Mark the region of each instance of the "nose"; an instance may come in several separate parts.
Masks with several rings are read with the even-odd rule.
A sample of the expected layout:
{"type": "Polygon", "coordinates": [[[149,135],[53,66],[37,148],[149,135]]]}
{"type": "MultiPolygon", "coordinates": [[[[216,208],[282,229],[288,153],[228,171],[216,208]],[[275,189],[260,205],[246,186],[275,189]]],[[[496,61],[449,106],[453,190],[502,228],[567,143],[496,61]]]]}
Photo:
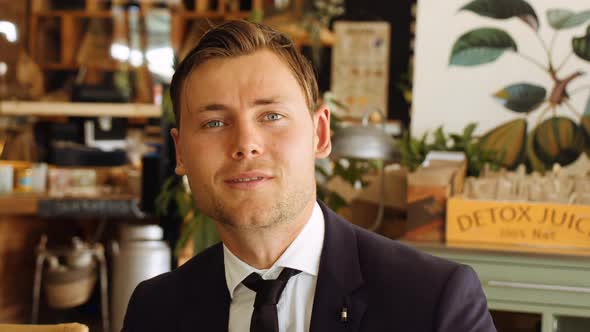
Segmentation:
{"type": "Polygon", "coordinates": [[[231,155],[233,159],[238,160],[253,158],[255,158],[264,153],[261,135],[258,130],[255,124],[241,122],[243,123],[236,123],[234,130],[234,138],[232,146],[231,155]]]}

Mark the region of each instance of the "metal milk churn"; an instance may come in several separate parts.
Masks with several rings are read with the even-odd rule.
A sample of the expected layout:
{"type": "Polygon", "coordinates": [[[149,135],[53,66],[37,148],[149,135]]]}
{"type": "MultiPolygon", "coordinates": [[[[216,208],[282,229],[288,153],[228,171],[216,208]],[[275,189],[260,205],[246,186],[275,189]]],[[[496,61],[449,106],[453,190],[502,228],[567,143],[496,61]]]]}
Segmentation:
{"type": "Polygon", "coordinates": [[[138,225],[122,224],[119,228],[119,241],[112,244],[113,267],[112,304],[112,332],[119,332],[122,328],[124,317],[131,294],[137,285],[142,281],[166,272],[170,271],[171,261],[171,251],[167,243],[163,241],[163,229],[156,225],[138,225]]]}

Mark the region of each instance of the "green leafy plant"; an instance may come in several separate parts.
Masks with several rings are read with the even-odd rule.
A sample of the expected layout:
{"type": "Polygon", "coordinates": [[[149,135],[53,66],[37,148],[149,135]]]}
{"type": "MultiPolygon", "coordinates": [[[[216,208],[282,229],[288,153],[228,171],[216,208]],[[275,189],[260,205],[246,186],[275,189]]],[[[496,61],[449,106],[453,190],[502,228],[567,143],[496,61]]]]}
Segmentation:
{"type": "Polygon", "coordinates": [[[404,99],[408,105],[411,105],[413,100],[412,88],[413,82],[412,83],[413,73],[413,65],[414,64],[410,63],[408,70],[400,75],[399,80],[395,84],[396,89],[400,91],[404,99]]]}
{"type": "Polygon", "coordinates": [[[318,198],[335,211],[347,206],[346,200],[337,192],[330,189],[325,185],[335,178],[340,178],[355,188],[368,186],[368,182],[364,180],[364,176],[370,172],[378,169],[380,165],[378,161],[374,161],[351,159],[342,159],[333,163],[333,166],[329,172],[322,167],[316,164],[316,171],[322,175],[324,179],[322,182],[318,182],[317,187],[317,194],[318,198]]]}
{"type": "Polygon", "coordinates": [[[169,207],[174,207],[176,211],[183,221],[181,227],[180,235],[175,246],[175,254],[178,255],[192,239],[193,253],[198,253],[220,241],[213,221],[195,206],[195,202],[193,197],[180,177],[173,175],[166,180],[156,200],[156,214],[160,216],[170,215],[169,207]]]}
{"type": "Polygon", "coordinates": [[[400,163],[411,171],[413,171],[422,164],[425,159],[427,154],[432,151],[447,151],[464,152],[467,163],[467,176],[478,176],[486,163],[490,165],[492,169],[498,169],[501,165],[499,161],[501,154],[506,153],[492,150],[485,150],[481,148],[480,139],[473,134],[477,126],[475,123],[470,123],[464,129],[462,133],[454,133],[446,134],[441,126],[439,127],[431,134],[427,132],[422,137],[418,138],[411,137],[409,133],[405,131],[400,145],[401,159],[400,163]]]}
{"type": "Polygon", "coordinates": [[[545,51],[545,61],[539,61],[523,52],[508,32],[498,28],[482,27],[471,30],[460,36],[453,46],[449,62],[449,66],[474,67],[494,62],[507,53],[513,54],[530,63],[547,75],[552,83],[550,90],[539,84],[527,82],[515,82],[495,92],[492,96],[505,108],[524,117],[501,125],[493,129],[482,138],[481,142],[483,150],[494,150],[505,149],[498,160],[504,167],[515,168],[518,164],[526,161],[531,168],[541,172],[548,169],[555,163],[566,165],[575,161],[584,150],[588,155],[590,142],[587,124],[590,118],[590,95],[584,113],[578,111],[570,101],[572,96],[590,89],[590,84],[576,89],[569,89],[570,83],[580,78],[584,73],[579,70],[568,73],[563,73],[565,66],[573,55],[590,63],[590,24],[583,36],[571,36],[571,51],[567,57],[557,63],[554,54],[557,37],[566,30],[580,26],[590,21],[590,10],[576,12],[561,8],[548,9],[546,13],[547,20],[554,33],[548,44],[539,33],[540,22],[534,9],[526,0],[473,0],[462,7],[459,11],[468,11],[483,17],[499,20],[518,18],[531,29],[533,34],[545,51]],[[540,108],[542,110],[536,124],[527,135],[526,117],[540,108]],[[556,115],[560,110],[571,112],[578,123],[556,115]],[[551,112],[551,116],[546,118],[547,112],[551,112]]]}
{"type": "Polygon", "coordinates": [[[313,0],[312,4],[313,9],[305,14],[303,20],[303,26],[309,37],[312,49],[312,61],[316,68],[316,69],[321,67],[322,46],[321,39],[321,33],[322,29],[329,29],[329,26],[332,19],[345,13],[345,5],[344,0],[313,0]]]}

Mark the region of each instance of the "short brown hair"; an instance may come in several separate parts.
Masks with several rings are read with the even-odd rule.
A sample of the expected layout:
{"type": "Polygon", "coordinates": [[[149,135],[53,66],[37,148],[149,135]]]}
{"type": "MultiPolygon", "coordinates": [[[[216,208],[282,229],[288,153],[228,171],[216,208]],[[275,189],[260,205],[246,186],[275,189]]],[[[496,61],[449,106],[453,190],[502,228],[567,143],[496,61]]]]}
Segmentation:
{"type": "Polygon", "coordinates": [[[270,50],[288,65],[304,94],[309,111],[312,112],[316,109],[319,95],[315,74],[310,63],[295,47],[291,39],[285,35],[265,25],[241,20],[235,20],[226,22],[215,27],[206,32],[195,47],[188,54],[178,66],[172,79],[170,93],[177,127],[180,127],[181,98],[183,84],[188,76],[195,68],[209,59],[234,57],[251,54],[259,50],[266,49],[270,50]]]}

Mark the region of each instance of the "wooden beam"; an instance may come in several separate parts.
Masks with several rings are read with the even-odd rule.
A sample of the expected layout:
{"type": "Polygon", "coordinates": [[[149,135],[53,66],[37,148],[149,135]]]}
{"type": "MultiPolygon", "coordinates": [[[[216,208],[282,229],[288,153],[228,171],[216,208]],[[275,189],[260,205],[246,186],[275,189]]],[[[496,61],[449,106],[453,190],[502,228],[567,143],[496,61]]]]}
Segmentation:
{"type": "Polygon", "coordinates": [[[13,101],[4,101],[0,103],[0,115],[24,115],[47,116],[65,116],[88,117],[102,116],[121,117],[161,117],[161,110],[160,106],[152,104],[112,103],[84,103],[62,102],[35,102],[13,101]]]}
{"type": "Polygon", "coordinates": [[[75,59],[76,52],[78,48],[79,43],[78,36],[79,38],[78,26],[75,21],[76,20],[73,16],[69,15],[64,15],[61,19],[61,64],[73,64],[75,59]]]}

